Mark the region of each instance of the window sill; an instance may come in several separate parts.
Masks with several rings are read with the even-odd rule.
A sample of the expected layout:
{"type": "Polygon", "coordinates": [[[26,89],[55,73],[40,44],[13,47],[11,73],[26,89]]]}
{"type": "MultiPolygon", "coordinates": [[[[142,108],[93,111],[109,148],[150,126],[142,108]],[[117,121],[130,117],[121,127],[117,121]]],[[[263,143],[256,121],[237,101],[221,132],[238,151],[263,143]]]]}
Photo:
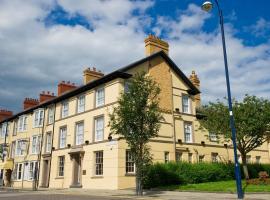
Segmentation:
{"type": "Polygon", "coordinates": [[[99,179],[104,178],[103,175],[94,175],[96,176],[92,176],[91,179],[99,179]]]}
{"type": "Polygon", "coordinates": [[[38,126],[33,126],[33,130],[35,128],[42,128],[42,125],[38,126]]]}
{"type": "Polygon", "coordinates": [[[129,173],[125,173],[125,176],[131,177],[136,176],[136,173],[131,172],[129,173]]]}
{"type": "Polygon", "coordinates": [[[58,176],[54,179],[64,179],[64,176],[58,176]]]}

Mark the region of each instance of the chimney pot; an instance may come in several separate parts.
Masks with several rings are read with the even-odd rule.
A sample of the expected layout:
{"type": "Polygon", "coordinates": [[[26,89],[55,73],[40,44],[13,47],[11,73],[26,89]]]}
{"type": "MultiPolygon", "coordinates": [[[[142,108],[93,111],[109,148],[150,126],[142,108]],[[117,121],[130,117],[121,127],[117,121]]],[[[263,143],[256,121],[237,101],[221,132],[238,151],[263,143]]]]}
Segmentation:
{"type": "Polygon", "coordinates": [[[45,93],[46,92],[42,93],[44,92],[40,93],[39,98],[39,102],[41,103],[49,100],[55,97],[53,92],[52,94],[50,91],[48,91],[45,93]]]}
{"type": "MultiPolygon", "coordinates": [[[[200,81],[196,73],[195,74],[195,70],[192,70],[192,72],[189,78],[193,85],[197,87],[199,90],[200,86],[200,81]]],[[[195,95],[195,102],[197,107],[201,105],[201,99],[200,94],[196,94],[198,95],[195,95]]]]}
{"type": "Polygon", "coordinates": [[[31,108],[38,105],[39,104],[39,100],[37,99],[29,98],[25,98],[24,103],[23,101],[23,106],[24,110],[31,108]]]}
{"type": "Polygon", "coordinates": [[[58,84],[58,96],[59,96],[64,93],[73,89],[77,87],[76,86],[75,84],[71,84],[70,81],[65,82],[63,84],[63,82],[58,84]]]}
{"type": "Polygon", "coordinates": [[[162,50],[163,51],[167,54],[169,53],[169,44],[165,41],[164,41],[157,37],[151,34],[145,39],[145,52],[146,56],[149,56],[153,54],[162,50]]]}
{"type": "Polygon", "coordinates": [[[6,109],[0,109],[0,122],[12,116],[13,114],[13,112],[6,109]]]}
{"type": "Polygon", "coordinates": [[[93,81],[98,79],[104,76],[104,74],[99,70],[98,70],[94,67],[91,68],[93,69],[89,68],[85,69],[83,72],[83,78],[84,84],[86,84],[93,81]]]}

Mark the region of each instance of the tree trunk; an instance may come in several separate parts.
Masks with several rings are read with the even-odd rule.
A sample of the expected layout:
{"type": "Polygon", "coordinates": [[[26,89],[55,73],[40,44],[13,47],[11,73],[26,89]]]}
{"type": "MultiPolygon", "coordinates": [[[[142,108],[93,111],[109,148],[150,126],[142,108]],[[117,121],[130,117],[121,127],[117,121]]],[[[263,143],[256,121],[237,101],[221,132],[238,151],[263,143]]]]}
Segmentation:
{"type": "MultiPolygon", "coordinates": [[[[138,174],[136,174],[136,194],[138,197],[139,193],[139,181],[138,174]]],[[[137,169],[136,171],[138,171],[137,169]]]]}
{"type": "Polygon", "coordinates": [[[143,195],[142,182],[142,170],[140,165],[139,167],[139,163],[136,168],[136,194],[137,196],[141,196],[143,195]]]}
{"type": "Polygon", "coordinates": [[[249,179],[249,175],[247,165],[246,158],[246,154],[242,153],[241,155],[242,157],[243,171],[246,181],[247,180],[249,179]]]}

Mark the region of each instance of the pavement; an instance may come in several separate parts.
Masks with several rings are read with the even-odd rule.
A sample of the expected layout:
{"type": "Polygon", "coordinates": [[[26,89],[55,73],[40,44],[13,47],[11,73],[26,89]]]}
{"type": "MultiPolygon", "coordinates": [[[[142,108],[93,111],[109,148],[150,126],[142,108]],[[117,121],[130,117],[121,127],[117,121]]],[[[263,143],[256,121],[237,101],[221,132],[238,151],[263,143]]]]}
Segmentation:
{"type": "MultiPolygon", "coordinates": [[[[147,200],[196,200],[200,199],[203,200],[233,200],[237,199],[236,194],[224,193],[195,192],[164,191],[150,190],[144,192],[144,196],[140,197],[137,197],[134,190],[94,190],[77,188],[61,189],[40,189],[37,191],[16,189],[10,188],[0,188],[0,200],[74,200],[84,200],[88,199],[95,200],[126,200],[130,199],[147,200]]],[[[249,200],[270,200],[270,193],[247,193],[244,199],[249,200]]]]}

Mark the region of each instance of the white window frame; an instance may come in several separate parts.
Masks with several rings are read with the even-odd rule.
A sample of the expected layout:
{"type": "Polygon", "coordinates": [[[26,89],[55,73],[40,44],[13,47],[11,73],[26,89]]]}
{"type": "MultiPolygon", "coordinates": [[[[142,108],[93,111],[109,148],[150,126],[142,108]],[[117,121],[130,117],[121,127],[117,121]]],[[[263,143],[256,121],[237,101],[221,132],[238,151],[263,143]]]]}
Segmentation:
{"type": "Polygon", "coordinates": [[[51,152],[52,144],[52,133],[50,132],[49,131],[46,135],[46,146],[45,151],[46,153],[50,153],[51,152]]]}
{"type": "Polygon", "coordinates": [[[57,170],[58,168],[57,172],[57,176],[59,177],[63,177],[65,173],[64,174],[65,164],[65,156],[59,156],[58,159],[58,166],[57,170]]]}
{"type": "Polygon", "coordinates": [[[102,141],[104,138],[104,116],[98,116],[100,117],[96,117],[95,120],[95,141],[102,141]],[[101,119],[102,121],[102,122],[100,121],[101,119]],[[101,124],[98,124],[99,123],[101,124]]]}
{"type": "Polygon", "coordinates": [[[12,141],[11,146],[10,157],[13,158],[15,157],[16,153],[16,141],[12,141]]]}
{"type": "Polygon", "coordinates": [[[77,123],[76,124],[75,139],[75,145],[80,145],[84,143],[84,122],[79,122],[77,123]]]}
{"type": "Polygon", "coordinates": [[[66,101],[62,102],[61,110],[62,108],[61,113],[61,118],[63,118],[68,117],[69,113],[69,102],[67,101],[66,101]]]}
{"type": "Polygon", "coordinates": [[[31,161],[33,162],[29,162],[28,165],[28,180],[33,180],[34,179],[35,169],[38,169],[38,162],[36,161],[31,161]]]}
{"type": "Polygon", "coordinates": [[[54,121],[54,108],[53,107],[49,107],[48,112],[48,124],[52,124],[54,121]]]}
{"type": "Polygon", "coordinates": [[[33,115],[34,117],[33,128],[43,127],[41,126],[43,126],[44,114],[44,109],[37,109],[39,110],[35,110],[33,115]]]}
{"type": "Polygon", "coordinates": [[[23,163],[16,163],[14,166],[14,171],[16,178],[15,176],[15,180],[22,180],[23,175],[24,177],[23,170],[23,163]],[[20,173],[20,177],[19,179],[19,175],[20,173]]]}
{"type": "Polygon", "coordinates": [[[184,113],[191,114],[191,104],[189,95],[183,94],[182,95],[182,112],[184,113]],[[184,103],[186,103],[185,100],[187,100],[187,105],[184,103]]]}
{"type": "Polygon", "coordinates": [[[192,143],[193,141],[193,130],[192,123],[190,122],[184,122],[184,138],[186,143],[192,143]],[[187,135],[190,134],[189,136],[187,135]]]}
{"type": "Polygon", "coordinates": [[[213,133],[214,132],[209,132],[209,140],[212,142],[217,142],[218,140],[217,134],[213,133]]]}
{"type": "Polygon", "coordinates": [[[18,132],[23,132],[27,130],[27,116],[25,115],[23,115],[19,117],[18,124],[18,132]]]}
{"type": "Polygon", "coordinates": [[[135,162],[130,150],[126,150],[126,158],[125,156],[126,160],[126,173],[129,174],[129,173],[134,174],[135,172],[135,162]]]}
{"type": "Polygon", "coordinates": [[[5,138],[6,134],[7,136],[8,128],[8,123],[2,123],[1,132],[1,138],[5,138]]]}
{"type": "Polygon", "coordinates": [[[104,159],[104,155],[103,151],[98,151],[94,152],[95,154],[95,176],[102,176],[103,174],[103,167],[104,159]]]}
{"type": "Polygon", "coordinates": [[[59,133],[59,148],[65,148],[66,147],[66,143],[67,131],[67,127],[65,126],[63,127],[61,127],[59,133]],[[66,131],[63,131],[64,130],[66,131]]]}
{"type": "Polygon", "coordinates": [[[13,132],[12,135],[15,136],[17,135],[18,125],[18,120],[16,120],[18,119],[14,120],[13,132]]]}
{"type": "Polygon", "coordinates": [[[26,152],[27,145],[27,141],[19,139],[19,140],[16,141],[16,150],[15,155],[18,156],[24,156],[24,155],[26,152]],[[21,148],[24,147],[25,147],[25,149],[21,148]]]}
{"type": "Polygon", "coordinates": [[[77,113],[80,113],[85,111],[85,95],[84,94],[79,96],[78,95],[77,102],[77,113]]]}
{"type": "Polygon", "coordinates": [[[97,90],[96,88],[95,97],[95,103],[96,107],[99,107],[104,105],[105,103],[105,89],[103,88],[98,88],[97,90]]]}
{"type": "Polygon", "coordinates": [[[41,138],[40,135],[35,135],[33,136],[32,137],[31,153],[33,154],[38,154],[40,150],[40,142],[41,138]]]}
{"type": "Polygon", "coordinates": [[[170,160],[170,153],[167,151],[165,151],[164,154],[164,163],[168,163],[170,160]]]}

